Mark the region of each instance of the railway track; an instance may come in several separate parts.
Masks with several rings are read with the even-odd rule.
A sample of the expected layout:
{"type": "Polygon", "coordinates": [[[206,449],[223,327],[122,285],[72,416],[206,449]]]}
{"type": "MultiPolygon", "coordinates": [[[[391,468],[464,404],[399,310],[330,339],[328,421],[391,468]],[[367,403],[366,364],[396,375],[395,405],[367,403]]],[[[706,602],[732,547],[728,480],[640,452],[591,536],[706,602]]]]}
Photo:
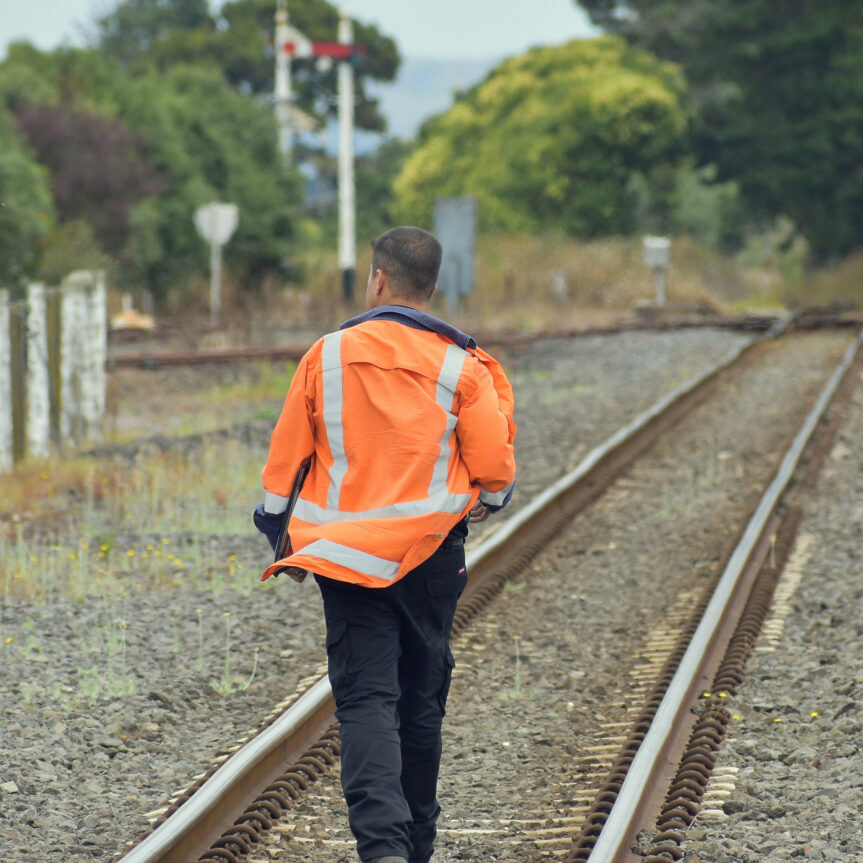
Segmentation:
{"type": "MultiPolygon", "coordinates": [[[[594,335],[604,335],[632,331],[662,331],[696,328],[724,329],[763,333],[783,324],[787,320],[776,316],[749,314],[745,315],[716,315],[682,316],[625,321],[612,326],[536,331],[527,335],[520,333],[476,332],[477,342],[491,348],[517,348],[542,339],[594,335]]],[[[222,365],[248,361],[298,361],[309,347],[304,344],[263,347],[252,346],[204,350],[150,349],[124,350],[115,344],[108,356],[107,365],[109,369],[128,367],[151,369],[181,366],[222,365]]],[[[815,310],[796,315],[793,319],[795,328],[804,329],[859,327],[863,322],[863,317],[846,313],[834,313],[815,310]]],[[[159,341],[172,334],[168,331],[161,335],[155,334],[147,343],[159,341]]]]}
{"type": "MultiPolygon", "coordinates": [[[[316,681],[264,730],[212,773],[146,837],[121,858],[128,862],[207,859],[229,861],[248,851],[302,792],[330,767],[338,752],[332,730],[332,707],[325,678],[316,681]],[[264,785],[268,790],[255,796],[264,785]]],[[[748,356],[762,340],[757,337],[700,378],[681,387],[624,427],[603,445],[591,452],[574,471],[561,479],[469,554],[470,583],[459,609],[455,629],[463,633],[479,613],[582,509],[598,498],[624,469],[706,398],[732,368],[748,356]]],[[[656,707],[653,723],[640,717],[634,737],[643,738],[635,749],[627,741],[622,758],[641,752],[655,754],[630,757],[626,777],[616,789],[601,788],[568,858],[609,860],[626,859],[630,834],[651,807],[639,796],[629,803],[633,787],[663,788],[663,783],[642,765],[649,759],[657,763],[667,758],[647,729],[671,726],[666,696],[656,707]],[[626,849],[605,850],[603,836],[619,836],[626,849]],[[609,821],[611,830],[596,830],[609,821]],[[638,814],[621,815],[628,808],[638,814]]],[[[852,359],[850,352],[831,379],[831,390],[825,390],[795,440],[796,454],[788,455],[752,518],[767,524],[768,541],[747,526],[741,538],[753,548],[733,552],[718,584],[728,596],[708,602],[706,618],[715,619],[717,606],[740,604],[747,584],[755,564],[745,567],[738,563],[765,557],[777,528],[772,517],[824,409],[828,406],[852,359]],[[735,590],[727,588],[729,582],[745,585],[735,590]]],[[[686,706],[711,673],[710,666],[699,665],[682,673],[689,681],[678,701],[686,706]]],[[[702,642],[721,643],[724,636],[705,635],[700,623],[687,637],[692,649],[684,650],[684,667],[692,664],[686,653],[702,653],[702,642]]],[[[682,686],[675,671],[665,690],[671,700],[682,686]]],[[[687,736],[685,729],[663,735],[679,741],[687,736]]],[[[655,854],[672,853],[660,844],[670,837],[663,837],[655,854]]]]}

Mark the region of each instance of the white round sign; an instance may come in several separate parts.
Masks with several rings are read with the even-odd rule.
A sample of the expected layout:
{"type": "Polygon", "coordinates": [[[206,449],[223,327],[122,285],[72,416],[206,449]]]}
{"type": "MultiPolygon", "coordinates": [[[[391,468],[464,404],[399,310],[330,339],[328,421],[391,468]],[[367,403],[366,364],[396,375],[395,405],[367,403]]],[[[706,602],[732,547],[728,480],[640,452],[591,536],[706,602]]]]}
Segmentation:
{"type": "Polygon", "coordinates": [[[194,219],[197,230],[204,239],[212,244],[223,245],[228,242],[236,229],[238,222],[238,210],[237,205],[215,202],[197,208],[194,219]]]}

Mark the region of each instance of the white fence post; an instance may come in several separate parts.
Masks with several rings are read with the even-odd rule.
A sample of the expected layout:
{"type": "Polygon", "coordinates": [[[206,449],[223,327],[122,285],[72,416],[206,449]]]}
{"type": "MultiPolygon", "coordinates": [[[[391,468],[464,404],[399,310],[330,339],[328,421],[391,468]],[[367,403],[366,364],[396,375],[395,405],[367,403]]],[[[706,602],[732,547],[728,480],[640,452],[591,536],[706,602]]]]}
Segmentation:
{"type": "Polygon", "coordinates": [[[27,366],[26,397],[27,410],[26,417],[26,448],[28,455],[42,457],[50,455],[50,372],[48,362],[48,350],[46,312],[46,295],[45,286],[40,283],[30,283],[27,289],[26,366],[27,366]]]}
{"type": "Polygon", "coordinates": [[[9,298],[8,291],[0,289],[0,471],[7,472],[12,469],[13,459],[12,385],[11,376],[11,352],[9,298]]]}
{"type": "Polygon", "coordinates": [[[61,392],[60,437],[62,442],[80,443],[84,437],[83,419],[81,410],[82,392],[82,349],[86,320],[86,301],[79,271],[64,279],[61,290],[61,315],[60,370],[61,392]]]}
{"type": "Polygon", "coordinates": [[[61,340],[61,436],[64,441],[80,443],[89,437],[100,437],[106,397],[107,318],[104,273],[81,270],[68,275],[62,283],[61,340]]]}
{"type": "Polygon", "coordinates": [[[82,403],[82,413],[87,437],[101,439],[106,397],[107,322],[106,291],[104,273],[99,271],[91,274],[91,283],[86,293],[86,329],[83,346],[85,353],[83,360],[82,403]]]}

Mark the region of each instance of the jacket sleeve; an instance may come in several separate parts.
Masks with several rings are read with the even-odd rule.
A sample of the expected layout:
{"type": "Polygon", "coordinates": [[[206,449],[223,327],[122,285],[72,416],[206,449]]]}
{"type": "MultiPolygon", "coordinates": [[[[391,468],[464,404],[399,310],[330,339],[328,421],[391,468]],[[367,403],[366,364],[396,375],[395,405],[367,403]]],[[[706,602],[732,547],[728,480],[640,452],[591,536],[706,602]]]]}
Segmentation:
{"type": "Polygon", "coordinates": [[[472,483],[481,487],[480,500],[495,511],[507,503],[512,492],[516,471],[513,443],[516,427],[511,415],[506,410],[511,404],[511,388],[498,367],[502,381],[496,379],[484,361],[480,358],[472,365],[473,373],[468,372],[465,389],[461,395],[456,432],[462,457],[468,469],[472,483]],[[498,392],[503,384],[504,393],[498,392]],[[510,401],[507,402],[507,387],[510,401]]]}
{"type": "Polygon", "coordinates": [[[313,422],[314,383],[311,379],[309,353],[301,359],[296,370],[280,415],[271,436],[268,459],[262,471],[262,478],[264,490],[264,512],[269,513],[280,513],[285,511],[296,478],[301,466],[315,452],[313,422]]]}

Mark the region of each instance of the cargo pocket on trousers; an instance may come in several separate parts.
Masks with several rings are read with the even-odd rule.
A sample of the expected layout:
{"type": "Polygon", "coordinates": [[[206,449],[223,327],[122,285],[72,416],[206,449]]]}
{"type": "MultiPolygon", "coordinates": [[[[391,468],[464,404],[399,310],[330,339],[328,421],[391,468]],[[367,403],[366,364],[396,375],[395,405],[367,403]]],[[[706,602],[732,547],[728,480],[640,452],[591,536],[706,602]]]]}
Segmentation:
{"type": "Polygon", "coordinates": [[[441,716],[445,716],[445,708],[450,688],[453,670],[455,665],[454,658],[449,646],[447,646],[445,656],[445,673],[443,685],[438,696],[441,712],[441,716]]]}
{"type": "Polygon", "coordinates": [[[335,693],[349,682],[350,651],[347,630],[347,623],[343,620],[326,621],[326,649],[328,660],[328,672],[331,685],[335,693]]]}
{"type": "Polygon", "coordinates": [[[463,571],[461,572],[447,572],[440,574],[430,575],[427,580],[427,592],[432,596],[439,597],[460,595],[467,583],[467,574],[463,571]]]}

